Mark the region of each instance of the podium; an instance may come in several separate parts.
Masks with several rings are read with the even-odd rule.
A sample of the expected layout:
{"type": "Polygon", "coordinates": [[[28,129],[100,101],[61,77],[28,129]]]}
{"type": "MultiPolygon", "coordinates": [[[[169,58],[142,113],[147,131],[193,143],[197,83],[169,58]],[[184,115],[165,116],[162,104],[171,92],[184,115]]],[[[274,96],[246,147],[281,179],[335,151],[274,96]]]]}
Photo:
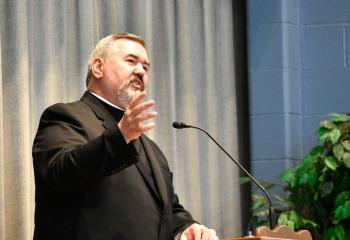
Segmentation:
{"type": "Polygon", "coordinates": [[[228,238],[222,240],[312,240],[312,237],[309,231],[305,230],[301,230],[297,232],[293,231],[292,229],[287,226],[283,225],[280,225],[271,230],[267,227],[263,226],[257,228],[256,231],[256,236],[251,236],[236,238],[228,238]]]}

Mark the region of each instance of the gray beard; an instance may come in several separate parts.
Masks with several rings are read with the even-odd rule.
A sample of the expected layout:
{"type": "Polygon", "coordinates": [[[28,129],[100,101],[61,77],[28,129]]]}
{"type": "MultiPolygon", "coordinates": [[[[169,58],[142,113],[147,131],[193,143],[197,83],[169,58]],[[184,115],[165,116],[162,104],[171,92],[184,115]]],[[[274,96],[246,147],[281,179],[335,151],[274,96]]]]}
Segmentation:
{"type": "Polygon", "coordinates": [[[131,85],[133,81],[133,78],[128,79],[130,80],[124,82],[120,87],[120,88],[117,93],[117,97],[121,108],[126,109],[138,91],[139,92],[144,91],[142,90],[135,90],[131,85]]]}

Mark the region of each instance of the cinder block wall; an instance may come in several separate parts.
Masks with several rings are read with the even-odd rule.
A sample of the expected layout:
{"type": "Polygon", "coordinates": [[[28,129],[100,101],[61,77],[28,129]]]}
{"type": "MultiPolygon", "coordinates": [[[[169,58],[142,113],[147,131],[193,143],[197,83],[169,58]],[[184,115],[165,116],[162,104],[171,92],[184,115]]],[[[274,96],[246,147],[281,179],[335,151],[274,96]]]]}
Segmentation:
{"type": "Polygon", "coordinates": [[[248,57],[251,141],[252,170],[254,175],[261,179],[270,180],[277,180],[279,175],[285,168],[293,166],[317,143],[315,131],[321,119],[327,118],[329,113],[350,113],[350,91],[350,0],[247,0],[248,34],[248,57]]]}

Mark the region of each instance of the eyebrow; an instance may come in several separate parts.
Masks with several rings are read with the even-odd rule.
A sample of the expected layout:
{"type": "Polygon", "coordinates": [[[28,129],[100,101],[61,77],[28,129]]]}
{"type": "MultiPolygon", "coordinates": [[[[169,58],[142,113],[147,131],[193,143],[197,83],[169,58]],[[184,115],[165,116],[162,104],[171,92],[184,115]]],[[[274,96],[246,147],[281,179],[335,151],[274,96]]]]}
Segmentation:
{"type": "MultiPolygon", "coordinates": [[[[132,57],[136,59],[141,59],[136,55],[132,54],[128,54],[127,57],[132,57]]],[[[149,68],[151,64],[149,63],[151,62],[145,61],[144,60],[143,64],[147,65],[149,68]]]]}

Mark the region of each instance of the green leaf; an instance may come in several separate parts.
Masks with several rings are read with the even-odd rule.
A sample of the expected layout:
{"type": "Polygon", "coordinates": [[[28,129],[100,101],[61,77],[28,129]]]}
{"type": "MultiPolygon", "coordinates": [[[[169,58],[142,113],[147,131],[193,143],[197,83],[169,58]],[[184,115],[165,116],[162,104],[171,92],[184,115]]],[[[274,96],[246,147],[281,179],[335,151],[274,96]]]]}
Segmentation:
{"type": "Polygon", "coordinates": [[[335,220],[338,220],[338,223],[342,218],[342,214],[343,216],[342,210],[342,206],[338,206],[340,207],[337,207],[334,213],[334,216],[335,220]]]}
{"type": "Polygon", "coordinates": [[[308,180],[308,175],[309,174],[305,173],[299,177],[298,185],[300,186],[305,184],[308,180]]]}
{"type": "Polygon", "coordinates": [[[241,177],[239,181],[241,185],[242,184],[243,184],[251,182],[251,179],[248,177],[241,177]]]}
{"type": "Polygon", "coordinates": [[[337,225],[335,226],[330,228],[325,231],[324,238],[327,240],[344,240],[345,238],[345,233],[344,229],[341,225],[337,225]]]}
{"type": "Polygon", "coordinates": [[[328,120],[324,120],[320,122],[320,126],[325,128],[328,129],[332,129],[336,127],[334,123],[332,121],[328,120]]]}
{"type": "Polygon", "coordinates": [[[320,196],[319,197],[320,193],[321,192],[317,191],[314,196],[313,200],[316,201],[318,201],[320,196]]]}
{"type": "Polygon", "coordinates": [[[268,216],[269,212],[268,210],[259,210],[261,211],[256,211],[254,214],[255,216],[260,217],[264,217],[268,216]]]}
{"type": "Polygon", "coordinates": [[[339,129],[335,128],[334,130],[333,128],[329,134],[330,139],[333,145],[334,144],[339,140],[339,139],[341,135],[341,133],[339,129]]]}
{"type": "Polygon", "coordinates": [[[284,182],[289,183],[291,182],[294,177],[295,172],[294,169],[288,169],[284,171],[283,171],[281,175],[280,176],[280,177],[284,182]]]}
{"type": "Polygon", "coordinates": [[[287,208],[292,208],[292,206],[293,204],[287,200],[277,195],[273,195],[277,200],[277,202],[276,203],[287,208]]]}
{"type": "Polygon", "coordinates": [[[330,181],[326,182],[322,185],[321,192],[321,196],[324,197],[328,195],[333,191],[334,187],[334,186],[333,182],[328,182],[330,181]]]}
{"type": "Polygon", "coordinates": [[[330,131],[321,135],[320,136],[319,138],[321,142],[322,143],[327,142],[325,141],[329,138],[330,132],[330,131]]]}
{"type": "Polygon", "coordinates": [[[277,221],[279,225],[286,225],[292,228],[292,229],[296,229],[300,227],[302,222],[302,220],[299,216],[297,212],[293,210],[285,212],[284,212],[280,214],[277,221]]]}
{"type": "Polygon", "coordinates": [[[327,128],[322,127],[317,130],[317,135],[318,135],[320,140],[322,143],[326,141],[325,140],[329,137],[329,134],[331,130],[327,128]]]}
{"type": "Polygon", "coordinates": [[[298,214],[294,211],[293,210],[291,211],[290,212],[289,220],[292,222],[293,222],[294,228],[299,228],[300,222],[300,218],[298,214]]]}
{"type": "Polygon", "coordinates": [[[307,181],[310,187],[314,188],[316,186],[318,177],[318,174],[316,169],[312,169],[308,177],[307,181]]]}
{"type": "Polygon", "coordinates": [[[322,146],[317,146],[311,149],[313,150],[310,151],[310,155],[314,156],[318,156],[322,154],[323,154],[324,151],[324,147],[322,146]]]}
{"type": "Polygon", "coordinates": [[[253,210],[255,210],[261,208],[265,206],[267,207],[267,200],[265,199],[266,198],[260,195],[254,194],[252,196],[253,203],[254,203],[252,207],[250,208],[253,210]]]}
{"type": "Polygon", "coordinates": [[[307,169],[313,164],[315,163],[318,157],[319,156],[311,155],[307,155],[303,160],[301,164],[303,166],[307,169]]]}
{"type": "Polygon", "coordinates": [[[322,172],[318,179],[320,182],[324,182],[325,180],[325,174],[326,173],[322,172]]]}
{"type": "Polygon", "coordinates": [[[346,219],[350,217],[350,201],[347,201],[343,206],[343,219],[346,219]]]}
{"type": "Polygon", "coordinates": [[[283,181],[289,184],[292,188],[295,187],[296,184],[295,171],[294,169],[287,169],[286,171],[282,172],[282,174],[280,176],[283,181]]]}
{"type": "Polygon", "coordinates": [[[287,225],[288,221],[288,218],[287,213],[281,213],[278,218],[278,225],[287,225]]]}
{"type": "Polygon", "coordinates": [[[256,202],[256,204],[255,202],[251,208],[253,210],[255,210],[260,208],[264,206],[264,204],[260,202],[256,202]]]}
{"type": "Polygon", "coordinates": [[[300,164],[300,166],[296,169],[295,174],[295,185],[296,185],[300,186],[305,184],[307,182],[308,178],[308,173],[309,169],[313,164],[316,160],[317,156],[307,155],[302,161],[300,164]]]}
{"type": "Polygon", "coordinates": [[[349,191],[344,191],[340,192],[336,197],[335,202],[335,207],[337,207],[344,204],[346,201],[347,200],[349,199],[350,193],[349,191]]]}
{"type": "Polygon", "coordinates": [[[350,120],[350,116],[345,114],[339,114],[333,113],[332,116],[332,120],[336,122],[344,122],[350,120]]]}
{"type": "Polygon", "coordinates": [[[287,223],[287,227],[288,226],[292,229],[294,230],[295,228],[295,223],[291,220],[290,219],[287,223]]]}
{"type": "Polygon", "coordinates": [[[343,155],[343,161],[344,165],[348,168],[350,168],[350,153],[349,152],[345,152],[343,155]]]}
{"type": "Polygon", "coordinates": [[[310,225],[315,228],[319,226],[318,225],[316,222],[306,219],[302,218],[304,219],[302,219],[303,225],[310,225]]]}
{"type": "Polygon", "coordinates": [[[335,225],[339,224],[342,220],[340,219],[338,219],[334,217],[333,216],[332,221],[333,225],[335,225]]]}
{"type": "Polygon", "coordinates": [[[333,148],[333,152],[335,157],[340,161],[341,161],[344,153],[344,147],[340,144],[336,144],[333,148]]]}
{"type": "Polygon", "coordinates": [[[276,185],[275,183],[263,181],[264,182],[261,182],[265,189],[268,190],[273,188],[277,186],[276,185]]]}
{"type": "Polygon", "coordinates": [[[340,219],[340,220],[349,218],[350,216],[350,201],[346,201],[344,204],[337,207],[334,214],[335,219],[340,219]]]}
{"type": "Polygon", "coordinates": [[[343,140],[345,141],[341,141],[343,142],[341,143],[346,150],[349,151],[350,151],[350,140],[343,140]]]}
{"type": "Polygon", "coordinates": [[[333,159],[335,158],[331,156],[327,156],[325,159],[325,165],[330,169],[335,171],[338,166],[338,165],[335,159],[333,159]]]}

